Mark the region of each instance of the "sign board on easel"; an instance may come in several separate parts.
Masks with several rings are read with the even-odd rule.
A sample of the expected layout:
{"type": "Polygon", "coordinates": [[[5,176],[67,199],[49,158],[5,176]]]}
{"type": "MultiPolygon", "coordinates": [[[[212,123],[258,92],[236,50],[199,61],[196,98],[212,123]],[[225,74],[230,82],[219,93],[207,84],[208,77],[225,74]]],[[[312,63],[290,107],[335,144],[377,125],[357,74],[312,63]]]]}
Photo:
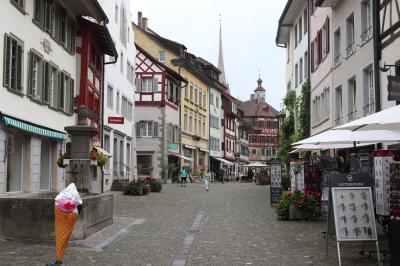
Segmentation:
{"type": "Polygon", "coordinates": [[[273,205],[277,204],[280,199],[282,195],[283,190],[282,187],[282,167],[281,163],[279,161],[275,162],[271,162],[270,165],[271,181],[270,185],[271,205],[273,205]]]}
{"type": "Polygon", "coordinates": [[[329,203],[327,240],[326,253],[328,253],[328,243],[331,233],[335,232],[339,262],[339,266],[341,265],[340,243],[354,241],[375,241],[377,249],[378,262],[380,262],[379,248],[376,229],[374,209],[371,190],[372,180],[367,173],[356,173],[354,174],[339,174],[331,176],[330,181],[331,190],[329,203]],[[330,228],[334,225],[334,229],[330,228]]]}

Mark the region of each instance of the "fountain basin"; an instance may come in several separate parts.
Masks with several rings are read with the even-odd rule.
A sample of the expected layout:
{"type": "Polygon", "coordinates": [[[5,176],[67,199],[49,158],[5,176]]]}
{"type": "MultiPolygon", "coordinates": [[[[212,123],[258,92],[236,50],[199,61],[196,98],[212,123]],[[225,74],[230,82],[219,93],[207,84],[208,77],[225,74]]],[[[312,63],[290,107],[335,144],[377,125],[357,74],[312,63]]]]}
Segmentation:
{"type": "MultiPolygon", "coordinates": [[[[50,193],[39,193],[19,195],[4,197],[0,197],[0,237],[7,238],[18,238],[44,240],[50,240],[54,239],[54,200],[57,194],[49,192],[50,193]]],[[[113,224],[113,194],[89,194],[82,197],[83,202],[82,209],[71,238],[75,240],[79,240],[84,239],[112,224],[113,224]]]]}

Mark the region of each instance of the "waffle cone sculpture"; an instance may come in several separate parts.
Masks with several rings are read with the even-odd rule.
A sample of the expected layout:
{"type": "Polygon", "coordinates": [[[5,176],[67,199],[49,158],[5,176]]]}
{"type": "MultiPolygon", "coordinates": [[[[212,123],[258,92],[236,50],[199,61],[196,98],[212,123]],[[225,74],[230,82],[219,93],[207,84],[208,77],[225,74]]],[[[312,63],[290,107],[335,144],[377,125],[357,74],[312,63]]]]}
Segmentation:
{"type": "Polygon", "coordinates": [[[68,245],[69,240],[74,228],[76,222],[78,217],[78,213],[74,211],[72,212],[63,212],[60,208],[55,205],[55,230],[56,252],[56,261],[62,261],[65,251],[68,245]]]}

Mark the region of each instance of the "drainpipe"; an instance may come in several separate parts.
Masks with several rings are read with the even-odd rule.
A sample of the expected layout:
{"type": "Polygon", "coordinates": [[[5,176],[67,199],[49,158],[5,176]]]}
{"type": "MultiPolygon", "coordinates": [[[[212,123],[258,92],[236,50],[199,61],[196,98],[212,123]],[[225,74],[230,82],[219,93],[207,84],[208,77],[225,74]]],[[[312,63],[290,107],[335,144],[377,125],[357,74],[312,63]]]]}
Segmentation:
{"type": "MultiPolygon", "coordinates": [[[[114,60],[110,62],[105,62],[105,57],[103,54],[103,74],[102,83],[101,102],[101,114],[100,118],[101,130],[100,128],[101,147],[104,148],[104,102],[104,96],[105,86],[104,88],[105,82],[105,66],[108,64],[114,64],[116,63],[118,58],[118,54],[117,53],[114,57],[114,60]]],[[[104,193],[104,170],[102,167],[101,172],[101,193],[104,193]]]]}
{"type": "Polygon", "coordinates": [[[379,112],[381,109],[381,99],[380,90],[381,92],[380,83],[380,75],[379,62],[381,58],[381,47],[382,49],[380,42],[380,13],[378,3],[378,1],[374,0],[372,1],[373,19],[373,40],[374,46],[373,50],[374,56],[374,81],[375,89],[375,112],[379,112]]]}

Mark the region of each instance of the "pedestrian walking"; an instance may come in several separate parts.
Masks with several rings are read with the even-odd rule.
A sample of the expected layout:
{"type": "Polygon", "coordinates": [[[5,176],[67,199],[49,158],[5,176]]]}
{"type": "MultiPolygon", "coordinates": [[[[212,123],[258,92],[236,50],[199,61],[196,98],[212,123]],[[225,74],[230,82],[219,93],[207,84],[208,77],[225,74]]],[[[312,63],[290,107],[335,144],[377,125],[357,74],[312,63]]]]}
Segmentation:
{"type": "Polygon", "coordinates": [[[188,174],[188,173],[184,167],[181,172],[181,176],[180,174],[181,180],[181,187],[186,187],[187,180],[188,174]]]}
{"type": "Polygon", "coordinates": [[[211,174],[209,170],[206,170],[205,172],[204,170],[203,179],[205,185],[206,191],[209,191],[209,183],[211,178],[211,174]]]}

